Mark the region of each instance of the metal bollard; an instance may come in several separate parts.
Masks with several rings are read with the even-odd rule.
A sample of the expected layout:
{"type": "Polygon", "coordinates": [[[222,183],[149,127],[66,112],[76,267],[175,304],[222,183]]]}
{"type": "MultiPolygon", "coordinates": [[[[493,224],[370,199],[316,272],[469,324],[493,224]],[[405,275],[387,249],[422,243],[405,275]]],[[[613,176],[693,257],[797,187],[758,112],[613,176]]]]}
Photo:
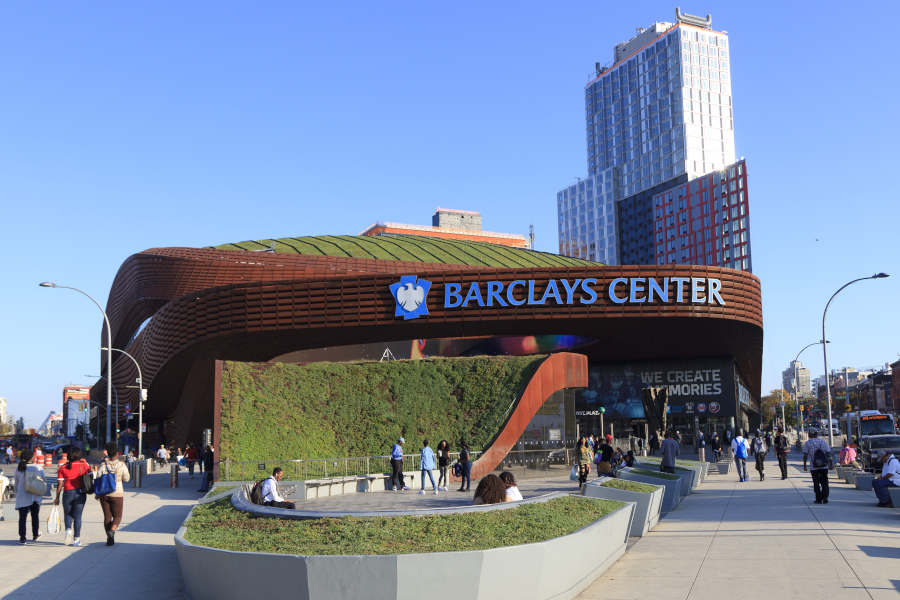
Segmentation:
{"type": "Polygon", "coordinates": [[[170,488],[178,488],[178,463],[174,463],[170,465],[170,488]]]}
{"type": "Polygon", "coordinates": [[[131,471],[132,484],[134,488],[142,488],[142,478],[145,466],[144,461],[135,461],[131,463],[131,471]]]}

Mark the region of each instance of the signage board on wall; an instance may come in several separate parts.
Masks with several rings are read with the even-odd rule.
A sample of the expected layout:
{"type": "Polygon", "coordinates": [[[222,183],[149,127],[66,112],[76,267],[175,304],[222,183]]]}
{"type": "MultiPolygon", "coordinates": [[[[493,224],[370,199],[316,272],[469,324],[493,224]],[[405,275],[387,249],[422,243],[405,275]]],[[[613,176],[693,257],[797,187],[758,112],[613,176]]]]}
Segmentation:
{"type": "MultiPolygon", "coordinates": [[[[517,307],[554,304],[558,306],[589,305],[606,302],[616,305],[657,304],[684,304],[725,306],[721,279],[701,277],[651,277],[613,277],[607,285],[596,277],[565,279],[523,279],[511,281],[493,281],[447,282],[443,284],[443,298],[438,300],[443,309],[459,309],[493,307],[512,309],[517,307]]],[[[408,320],[428,315],[428,295],[433,283],[414,275],[406,275],[388,287],[395,302],[395,316],[408,320]]]]}
{"type": "Polygon", "coordinates": [[[645,418],[640,390],[647,387],[666,387],[671,414],[689,414],[725,416],[734,416],[736,401],[732,362],[728,359],[698,359],[692,360],[635,362],[631,363],[591,364],[589,368],[589,387],[576,395],[576,415],[586,416],[605,408],[607,417],[616,418],[636,419],[645,418]]]}

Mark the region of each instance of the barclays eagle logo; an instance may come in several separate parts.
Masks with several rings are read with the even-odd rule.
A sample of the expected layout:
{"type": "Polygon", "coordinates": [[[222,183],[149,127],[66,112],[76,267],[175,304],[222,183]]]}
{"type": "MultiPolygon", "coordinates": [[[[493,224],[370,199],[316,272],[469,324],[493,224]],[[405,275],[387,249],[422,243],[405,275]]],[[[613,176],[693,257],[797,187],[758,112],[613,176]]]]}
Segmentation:
{"type": "Polygon", "coordinates": [[[399,283],[391,284],[389,288],[396,301],[395,317],[402,316],[407,320],[428,314],[426,298],[431,285],[430,281],[417,279],[417,276],[402,276],[399,283]]]}

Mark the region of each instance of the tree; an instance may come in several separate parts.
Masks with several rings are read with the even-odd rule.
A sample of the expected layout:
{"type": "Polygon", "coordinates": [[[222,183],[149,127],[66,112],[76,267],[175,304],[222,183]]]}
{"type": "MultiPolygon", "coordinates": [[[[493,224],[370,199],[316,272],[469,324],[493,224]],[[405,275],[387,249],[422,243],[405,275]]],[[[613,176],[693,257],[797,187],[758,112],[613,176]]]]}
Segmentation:
{"type": "Polygon", "coordinates": [[[763,422],[768,422],[774,415],[780,422],[781,414],[780,402],[785,402],[784,413],[787,424],[797,426],[796,406],[789,393],[782,389],[776,389],[771,391],[768,395],[762,397],[760,402],[761,408],[761,418],[763,422]]]}

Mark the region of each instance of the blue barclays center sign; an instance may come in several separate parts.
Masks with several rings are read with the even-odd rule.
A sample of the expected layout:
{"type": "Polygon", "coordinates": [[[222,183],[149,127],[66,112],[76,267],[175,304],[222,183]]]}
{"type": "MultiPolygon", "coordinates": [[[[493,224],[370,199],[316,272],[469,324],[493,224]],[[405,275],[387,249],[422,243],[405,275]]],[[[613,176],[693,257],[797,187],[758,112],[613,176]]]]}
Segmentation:
{"type": "MultiPolygon", "coordinates": [[[[449,282],[444,284],[443,309],[482,307],[513,307],[551,304],[561,306],[595,304],[602,295],[615,305],[654,304],[704,304],[726,306],[721,294],[721,280],[714,278],[692,277],[621,277],[612,279],[606,289],[594,278],[561,279],[472,282],[449,282]]],[[[433,283],[413,276],[402,276],[400,281],[389,286],[396,303],[395,316],[402,316],[406,320],[427,315],[427,295],[433,283]]]]}

